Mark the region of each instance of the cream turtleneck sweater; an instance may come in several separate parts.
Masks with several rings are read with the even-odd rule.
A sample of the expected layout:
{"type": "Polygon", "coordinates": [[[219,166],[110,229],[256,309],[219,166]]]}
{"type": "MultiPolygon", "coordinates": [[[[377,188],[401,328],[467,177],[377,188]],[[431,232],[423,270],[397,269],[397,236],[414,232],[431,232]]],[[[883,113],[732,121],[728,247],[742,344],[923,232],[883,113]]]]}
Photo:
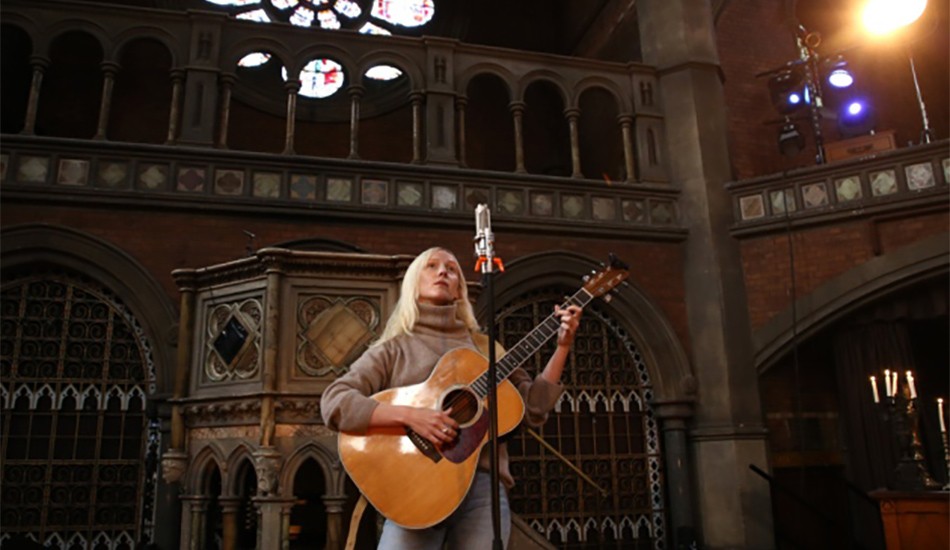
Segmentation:
{"type": "MultiPolygon", "coordinates": [[[[321,409],[324,421],[333,430],[360,433],[367,429],[374,409],[379,403],[369,396],[386,389],[417,384],[426,380],[442,355],[458,347],[477,349],[470,332],[456,315],[456,305],[438,306],[419,303],[419,317],[411,334],[398,336],[380,344],[372,346],[350,365],[349,371],[328,386],[321,397],[321,409]]],[[[561,395],[562,385],[551,383],[539,377],[532,379],[523,369],[517,368],[508,378],[521,394],[526,406],[525,422],[532,426],[541,426],[561,395]]],[[[506,444],[499,445],[499,477],[507,488],[515,483],[509,472],[506,444]]],[[[478,467],[487,470],[489,464],[488,445],[484,446],[478,467]]]]}

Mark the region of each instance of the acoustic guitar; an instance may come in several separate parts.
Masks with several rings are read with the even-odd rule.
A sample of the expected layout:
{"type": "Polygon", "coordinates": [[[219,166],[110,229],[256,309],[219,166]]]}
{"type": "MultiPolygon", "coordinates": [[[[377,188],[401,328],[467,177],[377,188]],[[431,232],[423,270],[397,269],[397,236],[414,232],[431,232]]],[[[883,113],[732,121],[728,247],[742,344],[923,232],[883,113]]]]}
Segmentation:
{"type": "MultiPolygon", "coordinates": [[[[475,475],[481,449],[488,441],[489,422],[488,407],[488,360],[474,349],[456,348],[442,356],[427,380],[419,384],[384,390],[371,396],[381,403],[446,410],[452,408],[451,416],[459,423],[458,435],[450,444],[437,446],[406,427],[371,428],[363,433],[340,432],[339,437],[339,452],[346,471],[370,503],[383,515],[401,526],[413,529],[429,527],[445,519],[456,509],[468,492],[475,475]]],[[[560,326],[560,320],[552,313],[496,362],[497,385],[498,433],[503,436],[518,426],[524,415],[524,403],[516,388],[507,378],[519,366],[541,348],[543,344],[556,335],[560,326]]],[[[611,255],[611,266],[587,278],[583,287],[561,305],[562,309],[572,305],[584,306],[596,297],[603,296],[630,276],[626,267],[611,255]]]]}

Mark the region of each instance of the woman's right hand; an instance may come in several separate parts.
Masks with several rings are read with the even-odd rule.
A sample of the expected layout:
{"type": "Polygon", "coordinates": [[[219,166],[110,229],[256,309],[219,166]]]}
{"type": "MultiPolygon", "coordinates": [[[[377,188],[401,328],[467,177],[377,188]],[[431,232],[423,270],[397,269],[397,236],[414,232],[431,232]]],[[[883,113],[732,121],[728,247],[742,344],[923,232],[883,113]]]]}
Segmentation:
{"type": "Polygon", "coordinates": [[[379,427],[400,425],[408,427],[417,434],[437,445],[447,444],[457,437],[458,424],[451,416],[452,409],[440,410],[380,403],[373,411],[370,421],[370,425],[379,427]]]}
{"type": "Polygon", "coordinates": [[[458,424],[451,416],[451,408],[444,410],[435,410],[426,408],[406,407],[405,416],[402,422],[416,433],[437,445],[444,445],[454,440],[457,435],[458,424]]]}

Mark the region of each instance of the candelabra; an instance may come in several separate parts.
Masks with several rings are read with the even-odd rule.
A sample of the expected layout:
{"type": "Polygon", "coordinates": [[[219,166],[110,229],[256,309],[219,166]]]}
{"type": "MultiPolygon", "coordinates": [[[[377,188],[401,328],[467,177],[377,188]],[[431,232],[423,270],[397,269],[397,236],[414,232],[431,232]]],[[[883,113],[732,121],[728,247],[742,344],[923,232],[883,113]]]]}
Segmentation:
{"type": "MultiPolygon", "coordinates": [[[[886,425],[888,425],[900,451],[900,458],[894,472],[892,489],[902,491],[937,490],[941,488],[940,484],[933,479],[926,467],[918,430],[919,413],[917,392],[911,371],[906,372],[907,383],[902,385],[898,384],[898,373],[887,370],[884,374],[885,388],[885,400],[880,400],[875,376],[870,378],[875,403],[880,405],[881,413],[886,425]]],[[[944,447],[946,452],[946,435],[944,434],[944,447]]]]}

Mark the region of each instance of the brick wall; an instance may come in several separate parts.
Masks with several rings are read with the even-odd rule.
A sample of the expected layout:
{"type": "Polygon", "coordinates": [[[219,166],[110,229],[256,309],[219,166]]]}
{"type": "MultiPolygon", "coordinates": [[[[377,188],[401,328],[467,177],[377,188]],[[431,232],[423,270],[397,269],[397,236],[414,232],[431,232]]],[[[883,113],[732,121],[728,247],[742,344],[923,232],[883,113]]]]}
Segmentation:
{"type": "MultiPolygon", "coordinates": [[[[244,256],[248,240],[243,230],[256,234],[255,249],[295,240],[314,238],[338,240],[377,254],[415,254],[433,245],[445,246],[457,254],[467,279],[475,280],[472,237],[474,230],[450,230],[392,224],[371,224],[364,221],[328,221],[315,215],[283,215],[275,217],[251,213],[190,212],[126,207],[122,209],[88,206],[81,207],[13,204],[8,200],[2,204],[2,222],[5,227],[30,223],[45,223],[69,227],[103,239],[132,256],[163,286],[173,304],[178,304],[179,295],[170,272],[179,268],[198,268],[225,262],[244,256]]],[[[508,264],[525,255],[559,250],[570,251],[604,262],[611,251],[631,266],[631,280],[664,312],[687,349],[688,335],[682,279],[683,268],[682,249],[680,244],[586,238],[522,231],[512,234],[496,227],[496,253],[508,264]]]]}
{"type": "MultiPolygon", "coordinates": [[[[858,220],[794,231],[790,239],[794,242],[795,286],[794,292],[799,298],[813,291],[822,284],[874,258],[876,254],[885,254],[924,238],[946,232],[950,226],[950,216],[945,212],[873,220],[858,220]]],[[[740,245],[752,330],[760,329],[775,315],[790,306],[792,292],[788,235],[784,233],[774,233],[745,240],[740,245]]]]}

